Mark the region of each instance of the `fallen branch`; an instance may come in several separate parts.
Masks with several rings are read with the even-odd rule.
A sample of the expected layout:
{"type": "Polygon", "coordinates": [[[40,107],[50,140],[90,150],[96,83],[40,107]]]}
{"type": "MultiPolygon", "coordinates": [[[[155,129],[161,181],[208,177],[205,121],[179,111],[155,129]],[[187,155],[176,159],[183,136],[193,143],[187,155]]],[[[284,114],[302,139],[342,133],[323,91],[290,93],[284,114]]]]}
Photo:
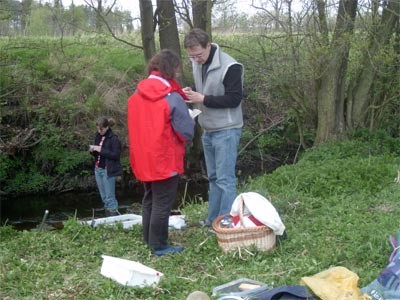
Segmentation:
{"type": "Polygon", "coordinates": [[[28,129],[23,130],[18,132],[18,134],[9,141],[3,141],[0,137],[0,150],[5,152],[6,154],[13,155],[19,150],[32,148],[40,142],[42,138],[38,138],[38,139],[32,142],[29,142],[30,139],[33,139],[33,135],[37,128],[33,128],[28,131],[28,129]]]}

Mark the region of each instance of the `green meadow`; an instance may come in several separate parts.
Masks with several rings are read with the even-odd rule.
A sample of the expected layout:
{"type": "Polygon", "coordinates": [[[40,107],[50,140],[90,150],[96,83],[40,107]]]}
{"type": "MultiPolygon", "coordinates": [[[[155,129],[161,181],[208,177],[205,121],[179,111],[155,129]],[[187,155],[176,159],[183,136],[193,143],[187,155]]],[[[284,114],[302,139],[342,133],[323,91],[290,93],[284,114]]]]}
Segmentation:
{"type": "Polygon", "coordinates": [[[333,143],[309,150],[302,154],[297,164],[278,167],[274,172],[249,179],[240,185],[240,192],[256,191],[268,198],[278,211],[286,227],[287,238],[277,240],[276,248],[268,252],[259,251],[253,247],[246,249],[235,249],[227,253],[222,252],[214,235],[210,235],[207,229],[194,226],[198,221],[203,219],[207,210],[207,202],[200,198],[184,199],[181,209],[186,216],[187,228],[170,232],[170,242],[184,245],[185,252],[172,256],[154,257],[142,241],[140,225],[128,230],[117,226],[93,228],[81,225],[74,217],[69,219],[62,230],[50,231],[17,231],[8,226],[0,227],[0,299],[186,299],[189,293],[199,290],[211,295],[213,288],[239,278],[247,278],[263,282],[270,287],[298,284],[303,276],[311,276],[334,266],[342,266],[359,275],[358,287],[363,287],[373,280],[386,265],[392,249],[388,240],[389,235],[394,234],[400,230],[400,185],[394,182],[399,162],[400,139],[389,138],[384,134],[370,135],[360,134],[351,141],[333,143]],[[164,276],[157,286],[141,288],[124,286],[100,275],[103,254],[136,261],[162,272],[164,276]]]}

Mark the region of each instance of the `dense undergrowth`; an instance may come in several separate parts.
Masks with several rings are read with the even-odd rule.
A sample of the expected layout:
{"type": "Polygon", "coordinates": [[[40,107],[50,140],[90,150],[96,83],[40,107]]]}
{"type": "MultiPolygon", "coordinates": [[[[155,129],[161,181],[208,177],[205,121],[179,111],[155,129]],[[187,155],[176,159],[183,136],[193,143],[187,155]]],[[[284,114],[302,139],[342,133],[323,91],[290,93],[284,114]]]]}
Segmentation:
{"type": "MultiPolygon", "coordinates": [[[[2,192],[9,195],[57,192],[72,189],[84,189],[93,184],[88,175],[91,164],[91,158],[87,150],[88,145],[92,143],[95,131],[95,120],[102,115],[113,117],[117,122],[115,130],[125,143],[124,132],[126,99],[134,90],[136,81],[141,78],[144,68],[143,56],[136,50],[120,44],[113,44],[106,38],[98,36],[94,37],[63,39],[39,38],[12,38],[0,40],[0,59],[2,66],[0,84],[2,97],[1,108],[1,147],[0,162],[2,166],[0,173],[2,192]]],[[[128,165],[126,157],[123,158],[124,166],[128,165]]]]}
{"type": "Polygon", "coordinates": [[[191,291],[200,290],[210,295],[214,287],[236,279],[245,277],[263,282],[272,287],[299,283],[301,277],[314,274],[334,266],[343,266],[360,276],[358,287],[363,287],[373,280],[386,265],[392,250],[388,241],[388,236],[400,231],[400,185],[393,182],[400,162],[400,139],[389,138],[385,135],[368,136],[361,133],[357,140],[326,145],[304,152],[298,163],[280,167],[273,172],[251,179],[240,188],[241,192],[255,191],[269,198],[278,211],[286,227],[287,239],[278,240],[276,249],[266,253],[251,248],[247,251],[241,249],[225,254],[219,248],[215,236],[209,235],[207,229],[191,226],[205,217],[208,203],[191,199],[181,208],[185,215],[188,226],[185,230],[170,232],[171,242],[185,245],[185,251],[179,255],[153,258],[142,241],[140,226],[125,231],[120,227],[106,227],[94,229],[78,224],[75,219],[68,219],[63,230],[38,232],[16,231],[8,226],[0,228],[0,299],[173,299],[184,300],[191,291]],[[101,257],[102,253],[141,262],[165,274],[157,287],[135,288],[122,286],[115,282],[100,275],[101,257]]]}
{"type": "MultiPolygon", "coordinates": [[[[86,190],[96,188],[92,175],[91,158],[87,151],[88,145],[92,143],[95,130],[95,120],[102,115],[113,117],[116,121],[116,125],[113,129],[120,137],[123,144],[122,162],[125,170],[125,180],[132,178],[127,154],[126,111],[126,102],[129,95],[134,92],[137,83],[144,75],[145,64],[142,51],[103,36],[83,37],[56,39],[47,37],[39,38],[27,38],[21,37],[0,39],[0,62],[2,70],[0,74],[0,127],[1,131],[0,158],[0,178],[1,192],[3,196],[16,197],[22,194],[57,193],[68,190],[86,190]]],[[[268,171],[290,160],[297,148],[296,128],[292,120],[271,129],[269,135],[262,135],[254,139],[257,134],[270,124],[272,119],[285,113],[280,102],[266,104],[260,94],[256,85],[261,79],[250,70],[258,66],[247,55],[228,48],[246,65],[246,97],[244,104],[246,122],[241,143],[242,147],[248,145],[239,157],[239,169],[255,173],[268,171]]],[[[185,84],[191,85],[189,61],[185,59],[184,64],[185,84]]],[[[217,42],[236,45],[238,50],[244,45],[244,41],[224,39],[217,42]]],[[[192,163],[198,169],[189,171],[201,172],[199,163],[192,163]]],[[[140,38],[133,35],[125,38],[130,39],[140,38]]]]}
{"type": "MultiPolygon", "coordinates": [[[[43,37],[0,37],[0,166],[0,192],[2,196],[12,198],[24,195],[58,193],[68,191],[88,191],[96,188],[92,173],[91,157],[87,151],[88,145],[92,143],[95,129],[94,122],[101,115],[113,117],[116,121],[114,132],[118,134],[123,144],[122,162],[125,172],[122,183],[127,184],[134,180],[129,166],[126,121],[126,102],[129,95],[134,92],[137,82],[145,76],[145,65],[142,50],[102,35],[57,38],[43,37]]],[[[213,40],[245,66],[244,98],[243,102],[244,126],[239,148],[238,165],[239,180],[243,181],[248,176],[270,172],[278,166],[295,162],[300,151],[313,145],[315,132],[315,119],[309,115],[316,108],[312,103],[310,109],[300,109],[294,100],[299,97],[308,103],[307,91],[312,93],[313,88],[306,84],[314,80],[307,66],[295,74],[286,62],[291,52],[285,42],[281,44],[254,34],[222,34],[214,33],[213,40]],[[290,85],[300,86],[302,95],[292,96],[290,85]],[[304,81],[295,81],[294,75],[304,81]]],[[[398,97],[391,97],[392,89],[379,87],[373,92],[390,98],[385,105],[375,106],[373,114],[378,118],[368,125],[372,132],[378,130],[386,132],[388,138],[399,136],[398,97]]],[[[204,178],[204,167],[201,163],[201,149],[188,148],[186,173],[193,178],[204,178]]],[[[191,85],[192,79],[189,60],[183,58],[183,85],[191,85]]],[[[122,38],[135,44],[140,44],[140,33],[136,32],[122,38]]],[[[354,59],[348,62],[352,73],[357,72],[360,63],[354,59]]],[[[363,43],[355,38],[353,47],[363,50],[363,43]]],[[[307,47],[297,47],[301,54],[307,56],[307,47]]],[[[390,80],[385,83],[393,87],[396,96],[395,85],[391,85],[390,80]]],[[[302,62],[308,65],[307,59],[303,57],[302,62]]]]}

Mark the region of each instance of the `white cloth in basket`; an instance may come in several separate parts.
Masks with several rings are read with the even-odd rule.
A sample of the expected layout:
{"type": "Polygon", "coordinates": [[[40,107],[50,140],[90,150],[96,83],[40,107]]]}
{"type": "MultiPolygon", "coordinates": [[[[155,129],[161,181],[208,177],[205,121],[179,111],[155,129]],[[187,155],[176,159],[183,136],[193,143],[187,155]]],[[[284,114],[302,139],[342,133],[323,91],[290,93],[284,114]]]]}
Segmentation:
{"type": "Polygon", "coordinates": [[[243,198],[243,216],[249,215],[253,215],[259,221],[272,229],[276,235],[282,235],[285,229],[285,227],[278,213],[273,205],[266,198],[259,194],[255,192],[248,192],[240,194],[236,197],[232,205],[230,213],[232,216],[236,216],[240,215],[241,203],[243,198]]]}

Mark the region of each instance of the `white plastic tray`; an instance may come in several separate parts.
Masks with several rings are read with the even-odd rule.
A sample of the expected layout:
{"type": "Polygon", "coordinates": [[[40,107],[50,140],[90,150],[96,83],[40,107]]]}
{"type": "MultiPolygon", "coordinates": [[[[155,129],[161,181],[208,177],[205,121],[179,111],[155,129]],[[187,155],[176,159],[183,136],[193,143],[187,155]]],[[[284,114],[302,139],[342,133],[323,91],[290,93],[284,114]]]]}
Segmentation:
{"type": "Polygon", "coordinates": [[[144,265],[138,262],[128,260],[110,256],[102,255],[103,261],[101,269],[101,274],[106,277],[114,280],[123,285],[132,286],[138,286],[142,287],[157,284],[163,275],[162,273],[144,265]]]}

